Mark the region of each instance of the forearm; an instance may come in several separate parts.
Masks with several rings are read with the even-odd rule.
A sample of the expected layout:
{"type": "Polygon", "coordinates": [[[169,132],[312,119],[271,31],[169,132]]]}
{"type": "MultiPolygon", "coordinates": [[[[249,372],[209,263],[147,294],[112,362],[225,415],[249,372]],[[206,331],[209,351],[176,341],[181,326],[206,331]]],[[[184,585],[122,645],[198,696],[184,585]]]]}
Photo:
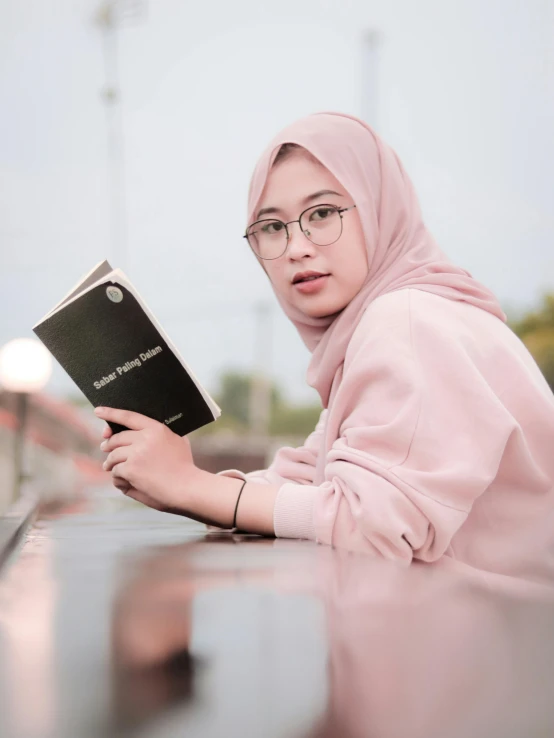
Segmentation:
{"type": "MultiPolygon", "coordinates": [[[[236,503],[243,481],[234,478],[212,474],[198,469],[193,478],[187,481],[187,494],[183,497],[188,500],[187,509],[182,511],[186,516],[206,524],[227,527],[232,525],[236,503]]],[[[247,481],[241,495],[237,512],[237,527],[245,531],[270,536],[274,535],[273,515],[278,486],[247,481]]]]}

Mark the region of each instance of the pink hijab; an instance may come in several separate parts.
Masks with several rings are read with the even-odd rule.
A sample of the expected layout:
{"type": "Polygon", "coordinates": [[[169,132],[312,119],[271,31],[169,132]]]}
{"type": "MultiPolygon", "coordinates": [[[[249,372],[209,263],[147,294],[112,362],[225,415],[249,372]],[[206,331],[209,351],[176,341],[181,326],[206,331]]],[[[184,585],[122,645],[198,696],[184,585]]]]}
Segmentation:
{"type": "Polygon", "coordinates": [[[453,265],[442,252],[424,224],[414,187],[395,152],[364,121],[346,114],[330,112],[310,115],[283,129],[271,142],[259,159],[250,182],[248,206],[248,223],[253,222],[273,162],[282,144],[295,143],[305,148],[327,168],[350,194],[357,207],[367,245],[369,272],[361,290],[337,317],[313,318],[305,315],[278,294],[278,299],[285,312],[294,324],[312,355],[307,378],[309,384],[319,392],[324,407],[328,406],[332,384],[343,362],[348,344],[364,311],[371,302],[383,294],[405,288],[414,288],[436,294],[448,299],[466,302],[488,311],[505,321],[506,317],[494,295],[464,270],[453,265]]]}

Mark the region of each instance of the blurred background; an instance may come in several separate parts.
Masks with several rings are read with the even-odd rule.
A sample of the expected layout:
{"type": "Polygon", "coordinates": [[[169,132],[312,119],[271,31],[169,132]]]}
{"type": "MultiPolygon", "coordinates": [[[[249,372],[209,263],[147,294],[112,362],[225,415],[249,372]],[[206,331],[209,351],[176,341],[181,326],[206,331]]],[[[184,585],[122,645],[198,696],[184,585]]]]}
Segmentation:
{"type": "MultiPolygon", "coordinates": [[[[259,153],[281,127],[313,111],[338,110],[364,117],[397,151],[416,184],[426,221],[446,254],[497,293],[514,329],[528,346],[554,388],[554,0],[281,0],[272,4],[243,0],[196,3],[169,0],[1,0],[0,11],[0,347],[33,335],[31,328],[94,265],[105,258],[127,273],[198,377],[223,407],[222,419],[193,435],[197,463],[211,470],[237,465],[246,471],[264,464],[278,444],[301,442],[319,417],[318,397],[304,382],[309,356],[294,329],[281,314],[264,275],[243,238],[248,180],[259,153]]],[[[22,479],[49,480],[47,495],[106,480],[100,469],[99,437],[102,424],[95,420],[89,405],[61,368],[55,364],[32,389],[16,388],[5,378],[0,395],[0,512],[7,507],[22,479]]]]}

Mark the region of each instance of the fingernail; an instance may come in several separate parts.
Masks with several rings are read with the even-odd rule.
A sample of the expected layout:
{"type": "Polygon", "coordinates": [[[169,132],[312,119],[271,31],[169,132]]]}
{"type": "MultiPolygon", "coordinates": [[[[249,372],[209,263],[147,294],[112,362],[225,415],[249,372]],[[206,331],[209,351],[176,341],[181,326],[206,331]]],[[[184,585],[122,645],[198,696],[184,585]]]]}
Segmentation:
{"type": "Polygon", "coordinates": [[[94,409],[95,414],[101,414],[104,412],[105,408],[103,407],[98,407],[94,409]]]}
{"type": "Polygon", "coordinates": [[[104,441],[100,444],[100,448],[102,451],[105,450],[106,445],[106,441],[104,441]]]}

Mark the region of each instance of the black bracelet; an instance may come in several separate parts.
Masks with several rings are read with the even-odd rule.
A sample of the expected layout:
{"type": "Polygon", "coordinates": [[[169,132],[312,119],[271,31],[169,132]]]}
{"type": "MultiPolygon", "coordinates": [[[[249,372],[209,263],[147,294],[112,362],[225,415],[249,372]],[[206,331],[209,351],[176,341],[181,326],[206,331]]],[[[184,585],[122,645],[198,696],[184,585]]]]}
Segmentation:
{"type": "Polygon", "coordinates": [[[236,523],[237,521],[237,514],[240,498],[241,496],[247,480],[244,480],[238,495],[235,508],[232,527],[233,529],[237,527],[236,523]]]}

